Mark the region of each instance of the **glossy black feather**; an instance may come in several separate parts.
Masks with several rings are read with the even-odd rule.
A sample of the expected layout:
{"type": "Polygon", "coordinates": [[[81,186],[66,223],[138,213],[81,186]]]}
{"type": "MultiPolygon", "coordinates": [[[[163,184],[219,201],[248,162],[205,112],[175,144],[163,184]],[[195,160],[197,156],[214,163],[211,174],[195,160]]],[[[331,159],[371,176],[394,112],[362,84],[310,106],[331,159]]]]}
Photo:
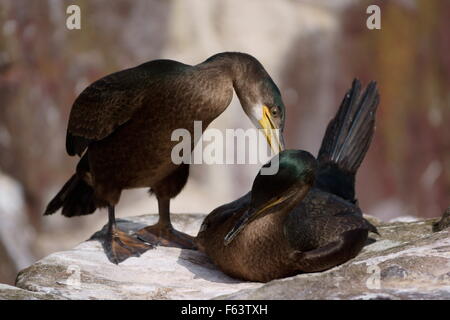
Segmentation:
{"type": "Polygon", "coordinates": [[[379,101],[379,97],[375,82],[371,82],[362,95],[360,95],[361,87],[360,81],[355,79],[351,88],[344,98],[336,115],[331,121],[328,126],[318,155],[319,167],[316,180],[316,187],[322,190],[339,196],[349,201],[355,202],[355,175],[362,161],[366,154],[373,137],[375,126],[375,115],[379,101]]]}

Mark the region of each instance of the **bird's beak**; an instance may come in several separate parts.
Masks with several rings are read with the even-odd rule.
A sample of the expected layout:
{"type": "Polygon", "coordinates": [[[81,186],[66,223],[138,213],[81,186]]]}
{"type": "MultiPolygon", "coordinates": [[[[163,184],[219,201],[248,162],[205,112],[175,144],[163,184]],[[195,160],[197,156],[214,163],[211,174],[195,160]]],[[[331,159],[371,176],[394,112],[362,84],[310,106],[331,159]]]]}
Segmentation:
{"type": "Polygon", "coordinates": [[[258,122],[262,129],[264,129],[264,134],[272,150],[276,154],[284,150],[284,140],[281,131],[276,127],[275,122],[272,116],[268,107],[264,105],[262,113],[262,118],[258,122]]]}
{"type": "Polygon", "coordinates": [[[283,202],[289,198],[293,196],[293,193],[289,193],[289,194],[276,199],[267,203],[262,207],[258,209],[251,208],[247,210],[235,224],[231,231],[227,233],[224,239],[224,244],[225,246],[229,245],[232,241],[249,223],[262,216],[266,210],[274,206],[283,202]]]}

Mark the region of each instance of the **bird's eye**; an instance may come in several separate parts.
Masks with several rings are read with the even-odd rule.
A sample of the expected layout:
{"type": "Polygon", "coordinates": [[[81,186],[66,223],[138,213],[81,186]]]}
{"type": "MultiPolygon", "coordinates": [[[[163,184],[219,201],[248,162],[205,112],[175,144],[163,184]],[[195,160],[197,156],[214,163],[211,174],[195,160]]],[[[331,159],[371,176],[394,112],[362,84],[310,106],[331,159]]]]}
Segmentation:
{"type": "Polygon", "coordinates": [[[272,107],[270,111],[271,111],[272,116],[277,117],[279,114],[279,109],[276,105],[275,107],[272,107]]]}

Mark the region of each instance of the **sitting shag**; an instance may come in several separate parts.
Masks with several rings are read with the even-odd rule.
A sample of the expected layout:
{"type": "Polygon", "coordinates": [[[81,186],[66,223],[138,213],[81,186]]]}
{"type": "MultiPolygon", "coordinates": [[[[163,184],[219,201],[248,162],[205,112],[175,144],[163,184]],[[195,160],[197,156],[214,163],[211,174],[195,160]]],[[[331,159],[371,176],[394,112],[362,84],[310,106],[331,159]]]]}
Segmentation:
{"type": "Polygon", "coordinates": [[[317,160],[308,152],[299,150],[284,150],[270,161],[278,161],[279,169],[275,175],[262,175],[261,170],[255,179],[251,191],[239,199],[215,209],[205,219],[196,240],[200,250],[204,251],[221,270],[230,276],[244,280],[264,282],[304,272],[313,272],[322,271],[343,263],[356,256],[366,243],[369,231],[377,233],[377,229],[364,218],[355,198],[355,175],[368,149],[374,133],[376,111],[379,101],[375,82],[370,83],[364,93],[360,97],[361,83],[355,79],[352,87],[345,97],[336,116],[329,124],[322,143],[317,160]]]}

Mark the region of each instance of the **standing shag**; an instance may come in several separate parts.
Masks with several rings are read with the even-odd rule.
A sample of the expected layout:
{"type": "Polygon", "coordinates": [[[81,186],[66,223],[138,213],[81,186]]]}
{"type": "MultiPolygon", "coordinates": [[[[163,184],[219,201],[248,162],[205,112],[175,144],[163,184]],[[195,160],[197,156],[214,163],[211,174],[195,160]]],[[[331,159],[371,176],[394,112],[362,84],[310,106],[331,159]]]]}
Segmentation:
{"type": "Polygon", "coordinates": [[[321,146],[317,160],[308,152],[300,150],[285,150],[271,160],[278,161],[279,171],[273,175],[256,175],[251,191],[239,199],[214,210],[205,219],[196,240],[200,250],[204,251],[221,270],[234,277],[246,280],[264,282],[304,272],[313,272],[325,270],[349,260],[358,254],[366,242],[369,231],[377,232],[376,228],[365,220],[355,198],[355,175],[368,149],[374,133],[375,123],[375,115],[379,100],[376,84],[372,81],[360,98],[360,82],[355,80],[351,89],[345,97],[336,116],[329,124],[321,146]]]}
{"type": "Polygon", "coordinates": [[[193,66],[170,60],[156,60],[106,76],[88,86],[76,99],[70,114],[66,140],[66,152],[72,156],[77,155],[81,157],[74,174],[47,206],[45,215],[53,214],[61,207],[63,216],[70,217],[91,214],[98,208],[107,207],[109,213],[108,232],[103,242],[108,258],[116,264],[132,256],[138,256],[156,244],[195,249],[193,238],[174,229],[170,220],[170,199],[178,195],[186,183],[189,173],[189,164],[176,165],[171,160],[171,150],[178,142],[170,140],[174,129],[185,128],[193,137],[194,121],[202,121],[203,130],[228,107],[232,99],[234,89],[245,112],[257,128],[263,129],[270,146],[277,152],[283,149],[282,133],[284,126],[285,110],[279,90],[262,65],[251,55],[240,53],[220,53],[197,65],[193,66]],[[158,199],[159,219],[157,224],[140,230],[136,234],[143,242],[119,230],[116,225],[114,207],[118,202],[123,189],[149,187],[158,199]],[[275,129],[280,129],[281,135],[276,134],[275,129]]]}

